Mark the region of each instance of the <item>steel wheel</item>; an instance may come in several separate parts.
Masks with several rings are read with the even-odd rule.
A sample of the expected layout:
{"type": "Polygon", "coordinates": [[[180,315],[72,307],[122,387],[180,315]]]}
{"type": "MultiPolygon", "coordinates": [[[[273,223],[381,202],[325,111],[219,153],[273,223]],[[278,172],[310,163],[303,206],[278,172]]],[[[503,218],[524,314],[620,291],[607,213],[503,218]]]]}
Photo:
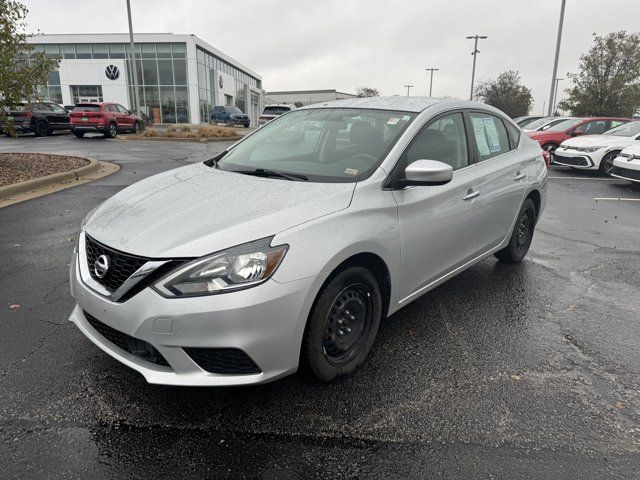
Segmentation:
{"type": "Polygon", "coordinates": [[[530,244],[531,231],[531,219],[527,211],[523,211],[521,215],[516,226],[516,234],[515,241],[516,253],[521,254],[524,249],[528,247],[529,242],[530,244]]]}
{"type": "Polygon", "coordinates": [[[527,254],[533,238],[536,215],[536,208],[531,198],[527,198],[523,204],[516,218],[516,222],[508,245],[494,254],[500,261],[512,263],[519,263],[527,254]]]}
{"type": "Polygon", "coordinates": [[[334,300],[327,315],[323,345],[324,354],[332,364],[339,366],[350,362],[361,350],[371,332],[373,311],[372,294],[368,287],[363,284],[353,284],[343,289],[334,300]]]}

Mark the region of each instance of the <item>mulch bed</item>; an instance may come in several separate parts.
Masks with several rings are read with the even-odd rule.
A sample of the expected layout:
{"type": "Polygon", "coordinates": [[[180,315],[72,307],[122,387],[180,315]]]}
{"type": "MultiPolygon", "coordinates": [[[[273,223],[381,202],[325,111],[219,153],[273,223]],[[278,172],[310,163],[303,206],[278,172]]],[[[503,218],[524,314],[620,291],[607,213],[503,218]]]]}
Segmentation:
{"type": "Polygon", "coordinates": [[[32,153],[0,153],[0,187],[53,174],[77,169],[86,165],[90,162],[84,159],[70,156],[32,153]]]}

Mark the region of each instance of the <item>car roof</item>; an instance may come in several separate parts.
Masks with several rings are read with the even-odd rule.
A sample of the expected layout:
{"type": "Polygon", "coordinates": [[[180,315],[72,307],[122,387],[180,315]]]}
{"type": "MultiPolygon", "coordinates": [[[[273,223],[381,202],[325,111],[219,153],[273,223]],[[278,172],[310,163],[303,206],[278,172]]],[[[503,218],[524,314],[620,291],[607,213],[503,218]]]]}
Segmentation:
{"type": "Polygon", "coordinates": [[[422,97],[414,96],[410,97],[402,96],[389,96],[387,97],[371,97],[344,99],[300,107],[300,109],[333,108],[356,108],[369,109],[392,110],[411,112],[421,112],[430,107],[439,104],[446,103],[451,104],[451,108],[481,108],[484,110],[495,110],[484,103],[468,101],[452,98],[442,98],[422,97]]]}

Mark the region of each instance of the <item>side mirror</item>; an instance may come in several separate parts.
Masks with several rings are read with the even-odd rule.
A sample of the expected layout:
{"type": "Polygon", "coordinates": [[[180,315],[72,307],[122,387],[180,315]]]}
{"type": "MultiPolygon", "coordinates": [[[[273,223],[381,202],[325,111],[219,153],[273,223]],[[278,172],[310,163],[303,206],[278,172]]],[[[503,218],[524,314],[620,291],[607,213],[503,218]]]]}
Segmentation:
{"type": "Polygon", "coordinates": [[[584,130],[579,129],[575,129],[571,134],[571,136],[578,136],[583,135],[585,134],[584,130]]]}
{"type": "Polygon", "coordinates": [[[451,181],[453,176],[453,167],[441,161],[429,160],[417,160],[409,165],[405,170],[405,179],[401,181],[402,186],[430,186],[443,185],[451,181]]]}

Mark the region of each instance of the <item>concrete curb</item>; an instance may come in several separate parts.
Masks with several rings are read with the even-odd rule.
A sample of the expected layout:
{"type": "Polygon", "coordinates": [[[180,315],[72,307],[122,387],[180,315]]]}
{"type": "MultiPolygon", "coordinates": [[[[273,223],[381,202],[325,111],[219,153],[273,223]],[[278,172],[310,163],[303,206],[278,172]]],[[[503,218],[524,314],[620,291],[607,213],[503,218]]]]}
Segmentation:
{"type": "Polygon", "coordinates": [[[72,157],[88,160],[89,164],[74,170],[67,171],[25,181],[0,187],[0,199],[8,198],[34,190],[48,187],[52,185],[78,180],[82,177],[97,171],[100,167],[100,163],[96,159],[85,157],[74,156],[72,157]]]}
{"type": "Polygon", "coordinates": [[[183,138],[163,137],[140,137],[136,138],[129,136],[124,136],[122,137],[118,136],[115,140],[128,141],[154,141],[183,142],[206,143],[229,141],[235,142],[243,138],[242,136],[228,137],[224,137],[204,139],[183,138]]]}

